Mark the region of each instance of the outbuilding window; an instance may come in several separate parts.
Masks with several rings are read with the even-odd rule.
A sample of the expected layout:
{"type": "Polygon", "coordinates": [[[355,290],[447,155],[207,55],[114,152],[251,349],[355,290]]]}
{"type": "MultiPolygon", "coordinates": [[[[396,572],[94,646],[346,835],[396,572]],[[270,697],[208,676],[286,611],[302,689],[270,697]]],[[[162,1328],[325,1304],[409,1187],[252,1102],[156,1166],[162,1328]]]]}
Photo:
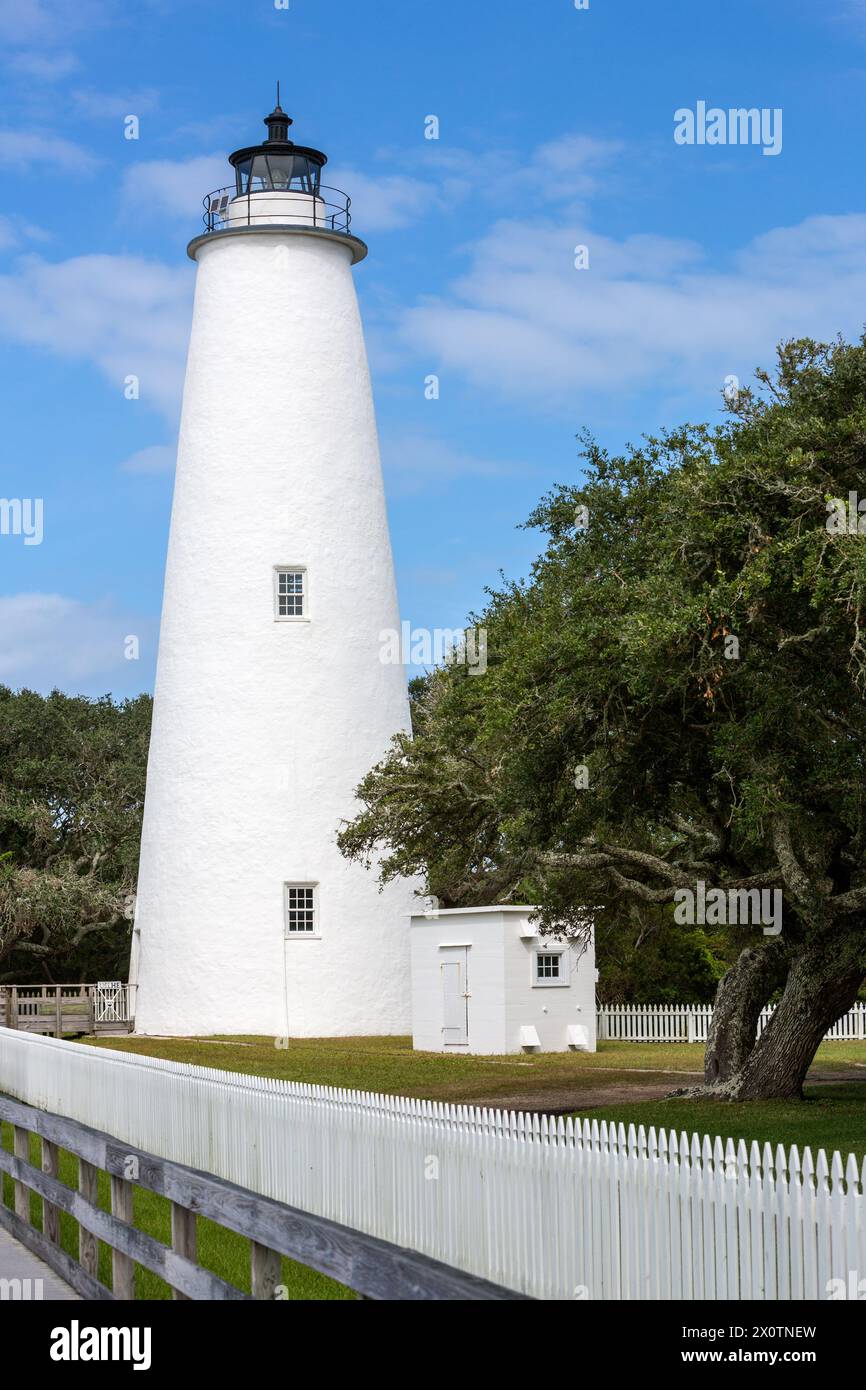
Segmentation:
{"type": "Polygon", "coordinates": [[[534,958],[533,985],[547,987],[565,986],[569,985],[566,953],[561,951],[545,951],[536,951],[534,958]]]}

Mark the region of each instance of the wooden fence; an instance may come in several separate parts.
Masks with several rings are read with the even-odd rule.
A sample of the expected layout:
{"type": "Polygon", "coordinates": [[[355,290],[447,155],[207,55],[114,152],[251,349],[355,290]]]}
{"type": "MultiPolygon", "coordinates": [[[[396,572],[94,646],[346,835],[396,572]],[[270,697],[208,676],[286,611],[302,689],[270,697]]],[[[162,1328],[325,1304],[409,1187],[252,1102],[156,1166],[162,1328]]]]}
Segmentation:
{"type": "Polygon", "coordinates": [[[251,1298],[267,1301],[282,1297],[281,1271],[283,1255],[338,1280],[367,1300],[511,1300],[519,1295],[366,1235],[262,1197],[226,1181],[134,1149],[105,1134],[70,1120],[0,1096],[0,1119],[13,1125],[13,1153],[0,1149],[0,1169],[14,1180],[14,1212],[0,1202],[0,1225],[41,1258],[87,1300],[133,1300],[136,1265],[154,1272],[170,1285],[174,1299],[237,1300],[250,1297],[197,1262],[197,1219],[204,1217],[250,1240],[251,1298]],[[137,1186],[167,1198],[171,1204],[171,1247],[140,1230],[133,1224],[133,1191],[137,1186]],[[78,1222],[78,1261],[60,1246],[60,1212],[66,1212],[78,1222]],[[60,1154],[65,1151],[78,1158],[78,1191],[59,1181],[60,1154]],[[111,1247],[111,1288],[98,1278],[98,1243],[100,1239],[111,1247]],[[110,1213],[98,1206],[99,1171],[110,1175],[110,1213]],[[30,1222],[30,1192],[42,1198],[42,1230],[30,1222]],[[41,1169],[30,1162],[30,1134],[41,1139],[41,1169]]]}
{"type": "Polygon", "coordinates": [[[78,1033],[118,1033],[132,1028],[131,1002],[131,987],[124,984],[111,988],[93,984],[60,984],[56,985],[0,985],[0,1025],[22,1031],[59,1036],[78,1033]]]}
{"type": "Polygon", "coordinates": [[[376,1095],[247,1076],[0,1029],[0,1091],[117,1137],[117,1144],[225,1179],[254,1193],[529,1296],[547,1299],[806,1299],[827,1297],[828,1280],[866,1269],[866,1169],[853,1158],[699,1136],[376,1095]]]}
{"type": "MultiPolygon", "coordinates": [[[[599,1040],[615,1040],[637,1042],[706,1042],[713,1012],[713,1005],[643,1005],[618,1004],[599,1007],[597,1018],[597,1035],[599,1040]]],[[[861,1002],[835,1023],[824,1037],[826,1041],[866,1041],[866,1003],[861,1002]]],[[[760,1016],[758,1031],[759,1037],[772,1016],[773,1008],[765,1008],[760,1016]]]]}

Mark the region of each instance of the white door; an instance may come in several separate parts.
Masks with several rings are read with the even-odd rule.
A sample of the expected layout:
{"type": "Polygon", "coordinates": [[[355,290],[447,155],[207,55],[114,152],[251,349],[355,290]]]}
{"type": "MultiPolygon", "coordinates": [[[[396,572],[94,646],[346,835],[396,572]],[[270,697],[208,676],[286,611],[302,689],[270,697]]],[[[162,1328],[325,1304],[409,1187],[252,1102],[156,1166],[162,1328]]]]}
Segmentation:
{"type": "Polygon", "coordinates": [[[443,993],[443,1045],[465,1045],[468,1041],[468,947],[448,953],[440,963],[443,993]]]}

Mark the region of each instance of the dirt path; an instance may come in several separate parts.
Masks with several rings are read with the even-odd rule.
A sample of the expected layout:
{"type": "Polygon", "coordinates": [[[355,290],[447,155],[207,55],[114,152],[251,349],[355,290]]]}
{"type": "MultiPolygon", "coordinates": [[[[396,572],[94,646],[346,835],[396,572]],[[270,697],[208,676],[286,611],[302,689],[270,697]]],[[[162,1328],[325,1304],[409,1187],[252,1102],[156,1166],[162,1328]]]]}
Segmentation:
{"type": "Polygon", "coordinates": [[[471,1103],[477,1107],[487,1107],[505,1110],[519,1110],[531,1113],[564,1114],[583,1113],[599,1107],[662,1099],[683,1082],[675,1078],[689,1077],[699,1082],[702,1073],[669,1073],[667,1079],[648,1082],[642,1085],[621,1085],[577,1086],[547,1089],[543,1092],[473,1097],[471,1103]]]}
{"type": "MultiPolygon", "coordinates": [[[[618,1074],[644,1075],[648,1079],[642,1084],[605,1084],[601,1079],[599,1085],[582,1084],[531,1092],[472,1097],[473,1106],[553,1115],[583,1114],[597,1108],[663,1099],[685,1084],[681,1078],[687,1078],[694,1084],[699,1084],[704,1074],[700,1071],[648,1071],[638,1068],[607,1068],[593,1067],[593,1074],[605,1071],[618,1074]]],[[[809,1072],[807,1085],[830,1085],[842,1083],[866,1083],[866,1068],[851,1068],[843,1070],[820,1067],[809,1072]]]]}

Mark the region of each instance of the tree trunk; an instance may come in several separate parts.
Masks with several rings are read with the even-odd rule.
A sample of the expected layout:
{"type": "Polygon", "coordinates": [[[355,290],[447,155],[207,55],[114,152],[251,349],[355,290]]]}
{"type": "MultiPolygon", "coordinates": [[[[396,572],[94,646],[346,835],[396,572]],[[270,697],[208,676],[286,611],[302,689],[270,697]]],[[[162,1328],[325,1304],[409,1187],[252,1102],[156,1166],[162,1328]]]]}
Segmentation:
{"type": "MultiPolygon", "coordinates": [[[[852,1007],[866,975],[866,936],[863,920],[849,919],[844,926],[834,925],[814,934],[809,942],[788,947],[790,961],[782,997],[760,1039],[749,1048],[748,1042],[761,1010],[758,1001],[767,982],[772,979],[774,961],[749,960],[745,951],[730,973],[731,982],[719,991],[720,1019],[713,1024],[708,1045],[707,1085],[674,1094],[691,1098],[728,1100],[777,1099],[802,1099],[803,1082],[827,1030],[852,1007]],[[743,1058],[735,1071],[729,1069],[737,1057],[743,1058]]],[[[785,967],[781,941],[773,954],[780,969],[785,967]]]]}
{"type": "Polygon", "coordinates": [[[855,940],[845,939],[842,932],[831,930],[798,951],[792,960],[782,998],[768,1026],[738,1072],[719,1089],[725,1098],[736,1100],[765,1099],[802,1099],[802,1086],[816,1052],[828,1029],[853,1006],[866,973],[862,933],[855,940]]]}
{"type": "Polygon", "coordinates": [[[673,1096],[705,1100],[802,1099],[803,1082],[827,1030],[852,1007],[866,976],[866,920],[848,917],[842,927],[838,923],[815,933],[806,944],[774,942],[763,951],[745,950],[719,986],[717,1007],[708,1041],[705,1086],[673,1092],[673,1096]],[[775,971],[783,975],[788,961],[783,995],[760,1039],[753,1040],[767,985],[771,994],[779,981],[775,971]]]}
{"type": "Polygon", "coordinates": [[[772,995],[784,982],[790,958],[790,947],[777,938],[762,948],[750,947],[744,950],[719,983],[705,1054],[705,1085],[712,1086],[727,1082],[742,1069],[755,1045],[760,1014],[772,995]]]}

